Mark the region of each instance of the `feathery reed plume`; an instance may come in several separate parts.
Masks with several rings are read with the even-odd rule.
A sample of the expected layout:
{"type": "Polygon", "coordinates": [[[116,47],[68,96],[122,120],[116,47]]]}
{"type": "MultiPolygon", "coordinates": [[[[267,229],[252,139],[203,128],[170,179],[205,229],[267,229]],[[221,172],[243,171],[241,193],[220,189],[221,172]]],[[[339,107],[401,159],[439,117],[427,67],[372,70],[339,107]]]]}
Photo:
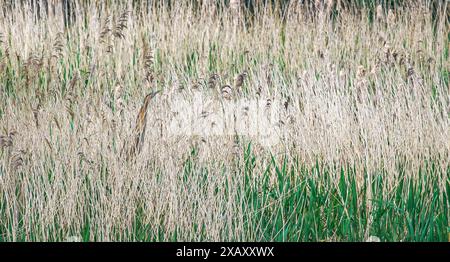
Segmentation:
{"type": "Polygon", "coordinates": [[[235,87],[237,91],[238,89],[243,86],[244,81],[247,76],[247,72],[245,70],[244,72],[238,75],[235,79],[234,87],[235,87]]]}
{"type": "Polygon", "coordinates": [[[127,24],[128,18],[130,12],[128,11],[124,11],[120,16],[114,28],[114,30],[113,35],[117,38],[124,38],[123,30],[127,28],[127,24]]]}
{"type": "Polygon", "coordinates": [[[40,67],[43,64],[42,59],[43,61],[42,57],[39,57],[35,54],[31,54],[27,60],[24,65],[27,69],[35,68],[35,69],[40,67]]]}
{"type": "Polygon", "coordinates": [[[100,39],[100,43],[106,48],[106,52],[109,53],[113,52],[112,51],[112,46],[110,36],[111,30],[112,32],[110,25],[110,18],[109,16],[105,18],[103,25],[101,28],[99,39],[100,39]]]}
{"type": "Polygon", "coordinates": [[[28,58],[24,64],[25,71],[26,81],[27,86],[29,86],[31,82],[37,75],[43,64],[43,57],[39,57],[35,54],[32,53],[28,58]]]}
{"type": "Polygon", "coordinates": [[[213,89],[216,87],[220,78],[220,76],[216,73],[215,73],[211,75],[208,80],[208,88],[213,89]]]}
{"type": "Polygon", "coordinates": [[[93,161],[89,160],[86,156],[81,150],[77,155],[78,155],[80,162],[84,162],[88,164],[93,164],[93,161]]]}
{"type": "Polygon", "coordinates": [[[6,135],[4,135],[0,136],[0,149],[11,147],[13,146],[14,136],[18,133],[15,131],[11,131],[13,132],[10,132],[6,135]]]}
{"type": "Polygon", "coordinates": [[[197,90],[197,91],[201,89],[202,87],[202,82],[205,81],[201,78],[199,79],[192,84],[192,90],[197,90]]]}
{"type": "Polygon", "coordinates": [[[222,97],[227,100],[231,100],[232,98],[233,89],[232,88],[230,85],[226,85],[222,87],[221,90],[222,97]]]}
{"type": "Polygon", "coordinates": [[[3,135],[1,136],[0,137],[0,147],[1,149],[11,147],[13,143],[12,139],[8,136],[3,135]]]}
{"type": "Polygon", "coordinates": [[[144,98],[144,102],[138,113],[135,125],[134,132],[133,130],[134,141],[132,146],[128,154],[128,158],[132,158],[142,150],[143,143],[144,143],[147,120],[147,112],[148,106],[152,98],[156,96],[160,91],[160,90],[153,92],[149,94],[144,98]]]}
{"type": "Polygon", "coordinates": [[[52,49],[52,53],[51,57],[56,59],[60,59],[62,56],[64,46],[63,43],[63,34],[64,33],[60,32],[56,34],[53,44],[52,49]]]}
{"type": "Polygon", "coordinates": [[[10,166],[11,170],[15,171],[16,172],[24,163],[24,158],[26,154],[27,153],[23,150],[21,150],[17,152],[13,153],[10,162],[10,166]]]}
{"type": "Polygon", "coordinates": [[[144,69],[145,75],[144,80],[148,86],[149,85],[152,84],[155,78],[154,73],[154,57],[152,49],[151,49],[148,44],[144,39],[143,44],[143,55],[144,69]]]}
{"type": "Polygon", "coordinates": [[[111,31],[110,26],[110,18],[108,15],[105,19],[101,28],[100,35],[100,39],[101,41],[106,39],[111,31]]]}

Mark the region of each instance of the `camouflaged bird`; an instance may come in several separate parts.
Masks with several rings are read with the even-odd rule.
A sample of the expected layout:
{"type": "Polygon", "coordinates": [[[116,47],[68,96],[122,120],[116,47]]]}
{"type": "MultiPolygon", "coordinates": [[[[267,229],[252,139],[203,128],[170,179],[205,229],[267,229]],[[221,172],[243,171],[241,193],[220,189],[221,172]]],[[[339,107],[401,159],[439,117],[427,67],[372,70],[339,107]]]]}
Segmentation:
{"type": "Polygon", "coordinates": [[[136,121],[134,130],[133,131],[133,138],[134,136],[133,142],[129,151],[127,155],[128,160],[129,159],[140,153],[142,149],[145,137],[147,117],[148,106],[152,98],[156,96],[160,91],[159,89],[159,91],[155,91],[149,94],[144,98],[144,102],[142,106],[139,111],[136,121]]]}

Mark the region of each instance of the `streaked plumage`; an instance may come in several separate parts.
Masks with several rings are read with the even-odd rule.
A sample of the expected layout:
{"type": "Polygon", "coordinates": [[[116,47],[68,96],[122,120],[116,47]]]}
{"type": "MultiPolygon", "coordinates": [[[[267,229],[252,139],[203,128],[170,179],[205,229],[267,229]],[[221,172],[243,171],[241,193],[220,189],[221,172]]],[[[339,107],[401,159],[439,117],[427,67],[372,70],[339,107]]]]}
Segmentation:
{"type": "Polygon", "coordinates": [[[144,102],[142,106],[139,111],[136,121],[135,126],[133,133],[134,139],[132,146],[128,155],[128,157],[132,157],[137,153],[139,153],[142,149],[143,143],[144,143],[146,127],[147,117],[147,112],[148,106],[151,100],[154,96],[160,92],[161,91],[156,91],[149,94],[145,97],[144,102]]]}

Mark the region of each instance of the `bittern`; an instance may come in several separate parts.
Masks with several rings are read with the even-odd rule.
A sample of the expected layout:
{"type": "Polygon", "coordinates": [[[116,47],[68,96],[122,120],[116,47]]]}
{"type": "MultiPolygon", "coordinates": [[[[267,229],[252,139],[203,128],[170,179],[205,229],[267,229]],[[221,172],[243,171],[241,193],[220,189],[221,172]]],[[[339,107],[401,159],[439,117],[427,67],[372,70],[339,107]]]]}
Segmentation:
{"type": "Polygon", "coordinates": [[[136,153],[140,153],[140,150],[141,152],[144,141],[146,128],[148,106],[153,97],[154,97],[161,91],[159,90],[153,92],[149,94],[144,98],[144,102],[141,108],[140,109],[137,117],[135,126],[133,134],[134,138],[134,142],[131,148],[129,153],[129,157],[133,157],[136,153]]]}

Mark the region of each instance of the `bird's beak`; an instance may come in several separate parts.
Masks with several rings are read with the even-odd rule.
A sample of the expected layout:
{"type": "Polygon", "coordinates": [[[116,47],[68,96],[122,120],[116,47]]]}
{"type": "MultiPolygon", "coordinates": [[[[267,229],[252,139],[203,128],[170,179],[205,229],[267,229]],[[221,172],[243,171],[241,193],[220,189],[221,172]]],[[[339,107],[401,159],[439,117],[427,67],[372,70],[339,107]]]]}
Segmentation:
{"type": "Polygon", "coordinates": [[[156,96],[157,94],[161,92],[161,90],[156,90],[158,91],[155,91],[150,94],[150,98],[152,98],[156,96]]]}

